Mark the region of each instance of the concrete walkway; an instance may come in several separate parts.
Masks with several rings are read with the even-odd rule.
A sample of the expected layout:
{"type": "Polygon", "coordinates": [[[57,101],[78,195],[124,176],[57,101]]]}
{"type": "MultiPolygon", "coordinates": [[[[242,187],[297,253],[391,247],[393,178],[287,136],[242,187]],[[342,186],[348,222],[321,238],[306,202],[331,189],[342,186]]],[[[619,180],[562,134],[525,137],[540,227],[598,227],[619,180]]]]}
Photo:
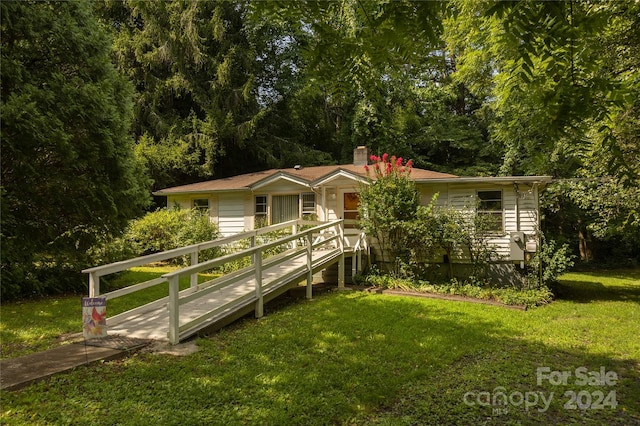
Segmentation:
{"type": "Polygon", "coordinates": [[[0,360],[0,390],[16,390],[36,381],[49,377],[55,374],[71,370],[78,367],[91,364],[100,361],[106,361],[121,358],[148,345],[152,341],[122,338],[118,336],[109,336],[105,338],[79,342],[63,345],[46,351],[11,359],[0,360]]]}

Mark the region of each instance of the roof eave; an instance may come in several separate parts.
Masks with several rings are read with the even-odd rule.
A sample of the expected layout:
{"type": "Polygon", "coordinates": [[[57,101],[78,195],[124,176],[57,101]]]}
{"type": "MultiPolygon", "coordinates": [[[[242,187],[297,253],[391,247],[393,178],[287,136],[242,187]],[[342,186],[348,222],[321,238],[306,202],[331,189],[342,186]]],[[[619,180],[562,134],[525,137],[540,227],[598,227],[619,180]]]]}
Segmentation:
{"type": "Polygon", "coordinates": [[[243,188],[223,189],[213,189],[195,190],[173,191],[165,191],[161,190],[153,192],[152,191],[152,195],[157,196],[187,195],[200,194],[220,193],[235,192],[246,192],[251,190],[247,187],[241,187],[243,188]]]}
{"type": "Polygon", "coordinates": [[[356,181],[360,183],[366,183],[367,179],[359,174],[340,168],[332,172],[317,179],[309,184],[313,187],[321,186],[337,178],[341,177],[345,177],[356,181]]]}
{"type": "Polygon", "coordinates": [[[551,176],[501,176],[499,177],[467,177],[445,178],[429,178],[415,179],[416,183],[491,183],[504,184],[515,183],[546,184],[551,182],[552,178],[551,176]]]}
{"type": "Polygon", "coordinates": [[[250,185],[247,189],[255,190],[265,186],[278,180],[283,179],[302,186],[307,187],[311,187],[308,181],[304,179],[294,176],[284,171],[280,171],[276,173],[266,177],[250,185]]]}

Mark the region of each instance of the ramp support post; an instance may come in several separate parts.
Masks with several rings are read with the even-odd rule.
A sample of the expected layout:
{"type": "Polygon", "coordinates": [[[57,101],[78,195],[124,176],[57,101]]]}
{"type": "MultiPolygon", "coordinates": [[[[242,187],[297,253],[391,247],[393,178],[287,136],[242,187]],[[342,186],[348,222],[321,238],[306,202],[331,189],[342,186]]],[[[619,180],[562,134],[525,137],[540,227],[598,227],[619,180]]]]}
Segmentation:
{"type": "MultiPolygon", "coordinates": [[[[198,281],[198,273],[195,273],[190,276],[190,287],[193,292],[197,291],[198,281]]],[[[191,260],[190,265],[192,266],[198,264],[199,260],[198,259],[198,251],[195,251],[191,253],[191,260]]]]}
{"type": "Polygon", "coordinates": [[[89,275],[89,297],[98,297],[100,293],[100,276],[95,272],[90,272],[89,275]]]}
{"type": "Polygon", "coordinates": [[[255,278],[256,284],[255,291],[256,297],[255,318],[261,318],[264,314],[264,301],[262,291],[262,256],[261,249],[259,248],[254,251],[254,256],[255,278]]]}
{"type": "Polygon", "coordinates": [[[313,251],[313,236],[311,232],[308,232],[306,236],[307,244],[307,273],[306,294],[306,298],[311,301],[312,297],[312,292],[313,292],[312,288],[313,280],[313,265],[312,261],[313,251]]]}
{"type": "Polygon", "coordinates": [[[340,250],[340,254],[338,266],[338,289],[343,290],[345,287],[345,267],[344,240],[345,236],[344,231],[344,220],[341,220],[338,226],[339,228],[339,237],[338,242],[340,250]]]}
{"type": "Polygon", "coordinates": [[[169,342],[173,345],[179,344],[179,276],[175,275],[169,279],[169,301],[168,305],[169,313],[169,342]]]}

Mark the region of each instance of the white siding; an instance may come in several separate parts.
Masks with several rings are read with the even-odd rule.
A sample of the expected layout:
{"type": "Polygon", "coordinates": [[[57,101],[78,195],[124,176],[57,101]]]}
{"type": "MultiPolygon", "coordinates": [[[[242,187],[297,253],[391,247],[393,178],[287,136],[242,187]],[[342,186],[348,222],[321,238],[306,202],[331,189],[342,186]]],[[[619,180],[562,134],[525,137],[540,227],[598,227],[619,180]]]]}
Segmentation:
{"type": "Polygon", "coordinates": [[[244,194],[244,230],[250,230],[255,229],[255,225],[254,221],[255,217],[255,203],[254,196],[250,194],[244,194]]]}
{"type": "Polygon", "coordinates": [[[337,211],[338,210],[337,203],[337,192],[336,188],[332,187],[333,188],[327,188],[326,193],[326,201],[325,199],[327,221],[337,220],[338,216],[337,211]]]}
{"type": "Polygon", "coordinates": [[[191,207],[191,203],[190,198],[182,196],[183,197],[168,196],[167,203],[167,207],[170,209],[177,205],[179,208],[184,209],[190,209],[191,207]]]}
{"type": "Polygon", "coordinates": [[[310,188],[307,186],[300,185],[290,181],[281,179],[274,182],[256,189],[254,190],[255,194],[267,194],[292,193],[310,192],[310,188]]]}
{"type": "Polygon", "coordinates": [[[538,215],[536,205],[536,194],[521,191],[521,195],[519,200],[520,220],[520,226],[521,230],[530,235],[532,235],[536,233],[538,225],[538,215]]]}
{"type": "Polygon", "coordinates": [[[217,197],[206,193],[204,194],[199,194],[191,196],[171,196],[171,195],[167,197],[167,208],[173,208],[177,206],[182,209],[191,209],[193,206],[193,199],[209,199],[209,220],[214,223],[217,222],[218,206],[217,197]]]}
{"type": "Polygon", "coordinates": [[[445,184],[440,184],[432,185],[420,184],[418,188],[420,195],[420,204],[426,206],[430,204],[435,194],[439,194],[436,203],[436,204],[441,206],[446,204],[448,199],[448,186],[445,184]]]}
{"type": "Polygon", "coordinates": [[[228,236],[245,231],[244,194],[220,194],[218,202],[218,224],[221,235],[228,236]]]}

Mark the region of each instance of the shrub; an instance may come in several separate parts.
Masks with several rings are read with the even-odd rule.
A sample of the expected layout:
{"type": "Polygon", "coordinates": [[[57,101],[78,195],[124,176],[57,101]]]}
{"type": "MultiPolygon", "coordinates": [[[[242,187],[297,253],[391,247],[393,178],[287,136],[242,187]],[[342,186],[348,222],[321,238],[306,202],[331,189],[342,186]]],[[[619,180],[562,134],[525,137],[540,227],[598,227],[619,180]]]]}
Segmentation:
{"type": "Polygon", "coordinates": [[[553,289],[557,283],[560,275],[574,265],[575,256],[571,254],[570,247],[566,244],[558,246],[554,240],[546,240],[543,235],[541,248],[535,255],[529,265],[529,273],[528,275],[529,285],[533,287],[541,286],[553,289]],[[542,269],[542,275],[540,275],[540,269],[542,269]]]}
{"type": "MultiPolygon", "coordinates": [[[[160,209],[135,220],[131,221],[122,238],[131,249],[133,255],[137,256],[155,253],[212,240],[218,238],[218,230],[216,225],[210,222],[208,217],[198,210],[168,209],[160,209]]],[[[199,260],[201,261],[215,257],[220,250],[212,249],[200,253],[199,260]]],[[[112,244],[121,244],[116,239],[112,244]]]]}
{"type": "Polygon", "coordinates": [[[386,275],[370,275],[366,277],[366,282],[371,285],[382,288],[440,294],[462,296],[479,299],[495,301],[509,305],[518,305],[530,307],[546,305],[553,300],[553,295],[547,287],[542,287],[535,289],[497,288],[482,284],[476,281],[460,281],[453,279],[446,283],[437,284],[433,284],[426,281],[418,281],[400,278],[396,278],[386,275]]]}
{"type": "Polygon", "coordinates": [[[408,233],[408,224],[416,219],[419,203],[419,194],[414,183],[409,177],[411,170],[411,159],[405,165],[402,158],[390,157],[385,153],[381,158],[372,154],[371,159],[374,163],[372,167],[364,166],[368,174],[368,180],[367,185],[362,185],[359,192],[360,201],[359,205],[360,225],[367,234],[376,238],[380,249],[383,261],[393,259],[394,263],[390,272],[395,276],[399,275],[400,265],[394,260],[406,258],[409,252],[408,247],[405,243],[405,237],[408,233]]]}

